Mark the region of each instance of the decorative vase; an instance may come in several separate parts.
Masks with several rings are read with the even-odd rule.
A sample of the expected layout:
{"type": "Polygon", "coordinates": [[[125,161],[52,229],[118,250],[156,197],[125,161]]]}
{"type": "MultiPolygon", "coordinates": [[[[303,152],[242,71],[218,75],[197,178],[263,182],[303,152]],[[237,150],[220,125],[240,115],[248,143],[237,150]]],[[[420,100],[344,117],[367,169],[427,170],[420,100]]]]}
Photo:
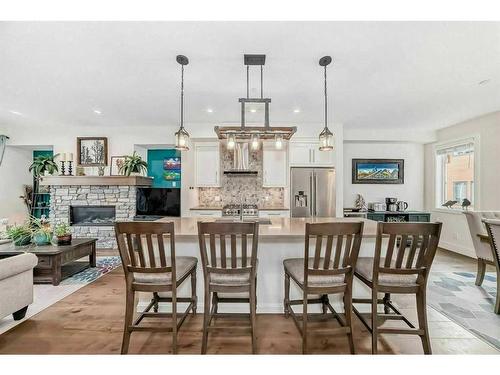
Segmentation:
{"type": "Polygon", "coordinates": [[[72,235],[70,234],[66,234],[68,235],[61,236],[57,236],[57,245],[61,246],[66,245],[70,245],[72,240],[72,235]]]}
{"type": "Polygon", "coordinates": [[[34,241],[35,245],[40,246],[46,245],[50,243],[51,236],[49,234],[43,233],[35,233],[33,236],[33,243],[34,241]]]}

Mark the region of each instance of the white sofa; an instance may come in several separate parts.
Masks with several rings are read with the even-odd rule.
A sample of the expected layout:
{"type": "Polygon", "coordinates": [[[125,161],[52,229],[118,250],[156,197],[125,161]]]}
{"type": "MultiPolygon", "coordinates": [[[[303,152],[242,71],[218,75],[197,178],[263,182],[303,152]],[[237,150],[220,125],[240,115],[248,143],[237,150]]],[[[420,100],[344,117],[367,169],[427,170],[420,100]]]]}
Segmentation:
{"type": "Polygon", "coordinates": [[[24,318],[28,307],[33,301],[33,268],[38,264],[38,259],[34,254],[28,253],[14,256],[0,260],[0,319],[12,314],[15,320],[19,320],[24,318]]]}

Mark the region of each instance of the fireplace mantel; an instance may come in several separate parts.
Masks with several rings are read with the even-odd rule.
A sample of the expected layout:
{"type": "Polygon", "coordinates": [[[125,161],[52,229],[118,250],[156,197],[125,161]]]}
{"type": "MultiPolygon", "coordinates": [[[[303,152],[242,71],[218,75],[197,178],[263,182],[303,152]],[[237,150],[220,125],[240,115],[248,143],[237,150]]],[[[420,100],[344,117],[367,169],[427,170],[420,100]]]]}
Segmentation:
{"type": "Polygon", "coordinates": [[[137,176],[46,176],[41,178],[40,185],[53,186],[147,186],[145,187],[151,186],[153,180],[151,177],[137,176]]]}

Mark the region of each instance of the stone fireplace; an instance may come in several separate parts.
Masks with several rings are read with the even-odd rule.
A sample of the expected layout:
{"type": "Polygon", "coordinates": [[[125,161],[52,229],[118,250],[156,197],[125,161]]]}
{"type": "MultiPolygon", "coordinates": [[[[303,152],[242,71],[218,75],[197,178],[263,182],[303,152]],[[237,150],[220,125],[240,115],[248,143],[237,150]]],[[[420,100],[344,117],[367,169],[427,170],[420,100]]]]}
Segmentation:
{"type": "Polygon", "coordinates": [[[94,176],[70,177],[55,176],[53,177],[44,177],[42,184],[50,186],[51,201],[50,206],[50,220],[54,223],[69,223],[74,238],[97,238],[97,248],[116,248],[116,242],[114,228],[114,222],[132,220],[136,214],[136,186],[151,186],[151,178],[137,176],[135,177],[115,176],[101,177],[94,176]]]}

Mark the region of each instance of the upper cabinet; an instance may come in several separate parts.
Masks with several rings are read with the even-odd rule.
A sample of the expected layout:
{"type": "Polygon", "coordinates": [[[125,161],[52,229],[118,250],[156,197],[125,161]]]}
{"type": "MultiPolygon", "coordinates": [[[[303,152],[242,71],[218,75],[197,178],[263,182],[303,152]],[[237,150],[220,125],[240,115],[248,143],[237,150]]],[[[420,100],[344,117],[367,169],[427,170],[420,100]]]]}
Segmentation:
{"type": "Polygon", "coordinates": [[[320,166],[330,167],[335,165],[335,151],[319,151],[317,141],[293,141],[289,143],[290,163],[291,166],[315,166],[322,167],[320,166]]]}
{"type": "Polygon", "coordinates": [[[195,187],[220,187],[220,159],[219,142],[201,142],[194,145],[195,161],[195,187]]]}
{"type": "Polygon", "coordinates": [[[275,149],[274,144],[263,144],[263,187],[287,187],[287,172],[288,168],[287,161],[287,153],[286,148],[279,150],[275,149]]]}

